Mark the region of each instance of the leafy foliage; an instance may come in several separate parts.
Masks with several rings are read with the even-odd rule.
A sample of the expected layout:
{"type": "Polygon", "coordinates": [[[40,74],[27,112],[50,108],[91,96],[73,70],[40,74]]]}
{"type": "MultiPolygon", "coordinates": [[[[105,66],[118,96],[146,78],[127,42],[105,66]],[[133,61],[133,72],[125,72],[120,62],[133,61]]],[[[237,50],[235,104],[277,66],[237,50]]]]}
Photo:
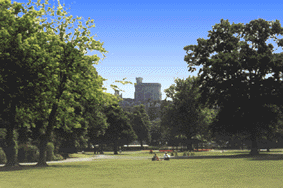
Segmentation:
{"type": "Polygon", "coordinates": [[[186,80],[182,79],[175,79],[175,85],[171,85],[168,89],[165,90],[166,96],[172,98],[172,104],[168,106],[166,111],[163,117],[163,121],[169,129],[171,133],[171,137],[181,141],[184,137],[188,138],[186,142],[191,150],[191,139],[197,135],[202,129],[202,125],[204,125],[204,119],[202,119],[201,107],[198,103],[199,93],[197,82],[197,78],[193,77],[188,77],[186,80]]]}
{"type": "MultiPolygon", "coordinates": [[[[213,126],[214,130],[224,130],[231,133],[241,132],[250,134],[253,141],[260,136],[263,130],[269,130],[271,125],[275,125],[278,118],[278,108],[273,105],[282,106],[281,94],[282,92],[281,82],[282,68],[282,54],[274,54],[273,45],[265,42],[271,38],[277,43],[278,47],[282,47],[283,44],[282,39],[278,39],[275,35],[282,34],[283,29],[278,20],[274,21],[266,21],[262,19],[253,20],[245,25],[241,23],[237,24],[233,23],[232,25],[226,20],[221,19],[221,23],[214,25],[208,35],[209,39],[198,39],[198,45],[190,45],[183,48],[188,52],[184,59],[188,63],[189,71],[194,71],[196,66],[202,66],[199,71],[200,81],[201,100],[203,104],[207,103],[211,106],[219,106],[220,110],[213,126]]],[[[257,146],[253,143],[253,152],[257,146]]]]}
{"type": "Polygon", "coordinates": [[[150,131],[151,123],[149,118],[145,110],[145,106],[141,104],[142,105],[136,106],[135,105],[134,109],[131,120],[133,128],[135,132],[138,137],[138,139],[141,143],[141,147],[143,147],[143,141],[145,141],[148,143],[149,143],[151,139],[150,135],[150,131]]]}
{"type": "Polygon", "coordinates": [[[131,140],[136,137],[136,136],[129,119],[128,118],[128,114],[125,112],[123,110],[118,104],[118,103],[105,106],[105,111],[107,118],[107,122],[109,125],[104,135],[99,138],[104,141],[102,142],[105,143],[112,143],[114,146],[114,154],[118,154],[118,146],[119,142],[120,144],[124,141],[131,140]]]}

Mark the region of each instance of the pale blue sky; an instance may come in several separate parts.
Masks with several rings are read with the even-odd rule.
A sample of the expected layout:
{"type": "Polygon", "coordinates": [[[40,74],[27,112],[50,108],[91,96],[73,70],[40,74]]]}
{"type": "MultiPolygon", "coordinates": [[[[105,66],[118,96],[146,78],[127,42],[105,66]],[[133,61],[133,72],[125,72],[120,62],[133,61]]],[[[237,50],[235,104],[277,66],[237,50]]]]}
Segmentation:
{"type": "MultiPolygon", "coordinates": [[[[72,8],[67,10],[73,16],[82,16],[86,21],[89,17],[94,20],[96,27],[91,29],[92,35],[97,34],[96,40],[104,41],[104,47],[108,52],[105,59],[98,65],[95,65],[99,74],[109,80],[103,83],[109,93],[115,93],[109,86],[116,80],[121,80],[126,77],[128,81],[135,82],[135,77],[143,77],[143,83],[161,83],[162,87],[162,100],[166,97],[163,90],[174,84],[174,78],[186,78],[191,75],[195,75],[198,73],[189,73],[184,58],[186,54],[183,49],[186,45],[197,44],[197,38],[203,38],[207,39],[208,31],[217,23],[222,19],[228,19],[230,23],[247,23],[255,19],[262,18],[269,21],[276,20],[282,20],[283,16],[283,1],[216,1],[168,1],[164,0],[160,1],[147,0],[139,1],[111,1],[105,0],[101,1],[93,0],[60,0],[61,4],[65,3],[66,8],[72,8]]],[[[117,84],[123,91],[123,98],[134,98],[134,85],[127,85],[117,84]]],[[[49,1],[53,6],[54,2],[57,6],[57,1],[49,1]]],[[[28,2],[28,0],[19,0],[18,2],[28,2]]],[[[94,51],[88,55],[98,52],[94,51]]]]}

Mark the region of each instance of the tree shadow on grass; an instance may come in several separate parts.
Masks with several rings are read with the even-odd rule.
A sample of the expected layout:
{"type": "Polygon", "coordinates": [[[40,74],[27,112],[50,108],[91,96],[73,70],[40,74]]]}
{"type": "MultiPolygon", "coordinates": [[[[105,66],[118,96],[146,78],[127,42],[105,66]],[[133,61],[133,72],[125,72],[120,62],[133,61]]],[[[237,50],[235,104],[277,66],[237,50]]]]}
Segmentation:
{"type": "Polygon", "coordinates": [[[218,155],[212,156],[214,155],[206,156],[198,156],[180,157],[172,157],[171,159],[175,160],[182,159],[189,159],[187,160],[194,159],[223,159],[225,158],[230,159],[243,158],[254,161],[259,160],[283,160],[283,154],[261,154],[257,155],[243,154],[238,154],[236,155],[218,155]]]}
{"type": "Polygon", "coordinates": [[[283,160],[283,154],[261,154],[259,155],[258,155],[254,157],[249,159],[250,160],[256,161],[263,160],[283,160]]]}

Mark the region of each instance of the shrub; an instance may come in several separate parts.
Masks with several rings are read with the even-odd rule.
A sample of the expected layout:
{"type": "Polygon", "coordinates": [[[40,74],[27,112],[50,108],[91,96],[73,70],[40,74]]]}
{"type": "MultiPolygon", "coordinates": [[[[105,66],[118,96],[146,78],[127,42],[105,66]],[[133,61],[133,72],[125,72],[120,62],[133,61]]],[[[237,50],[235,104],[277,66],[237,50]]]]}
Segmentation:
{"type": "Polygon", "coordinates": [[[6,162],[7,162],[5,153],[1,147],[0,148],[0,164],[6,164],[6,162]]]}
{"type": "Polygon", "coordinates": [[[159,150],[159,147],[157,146],[148,146],[148,149],[151,150],[159,150]]]}
{"type": "Polygon", "coordinates": [[[18,155],[18,161],[21,162],[37,162],[38,160],[39,155],[39,151],[37,147],[33,145],[27,144],[21,144],[20,146],[19,144],[18,155]]]}
{"type": "Polygon", "coordinates": [[[59,154],[55,154],[53,160],[56,161],[63,160],[65,158],[63,156],[59,154]]]}
{"type": "Polygon", "coordinates": [[[51,160],[55,159],[54,152],[54,146],[52,142],[50,142],[47,144],[46,153],[46,161],[53,161],[51,160]]]}

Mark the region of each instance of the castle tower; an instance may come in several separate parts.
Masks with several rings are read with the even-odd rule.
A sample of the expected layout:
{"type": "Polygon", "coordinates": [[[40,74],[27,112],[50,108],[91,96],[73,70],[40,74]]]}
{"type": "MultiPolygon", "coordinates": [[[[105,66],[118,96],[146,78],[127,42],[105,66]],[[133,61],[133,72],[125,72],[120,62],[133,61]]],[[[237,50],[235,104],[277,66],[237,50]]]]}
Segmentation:
{"type": "Polygon", "coordinates": [[[139,77],[136,78],[137,83],[135,86],[135,101],[144,101],[149,99],[152,100],[161,100],[161,84],[159,83],[142,83],[143,78],[139,77]]]}
{"type": "Polygon", "coordinates": [[[142,77],[137,77],[136,80],[137,84],[141,84],[143,79],[142,77]]]}

